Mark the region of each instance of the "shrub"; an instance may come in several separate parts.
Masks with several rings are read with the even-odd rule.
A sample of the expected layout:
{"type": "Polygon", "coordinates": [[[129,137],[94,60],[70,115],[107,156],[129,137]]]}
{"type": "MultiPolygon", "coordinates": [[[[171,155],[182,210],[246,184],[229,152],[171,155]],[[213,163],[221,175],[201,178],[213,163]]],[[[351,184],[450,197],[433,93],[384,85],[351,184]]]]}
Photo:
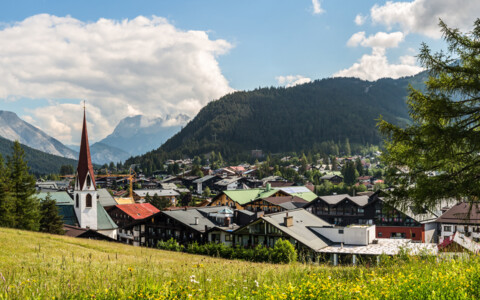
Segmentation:
{"type": "Polygon", "coordinates": [[[278,240],[277,240],[273,249],[272,257],[271,261],[275,263],[289,263],[293,262],[297,260],[297,253],[295,249],[291,243],[289,241],[280,239],[278,240]]]}

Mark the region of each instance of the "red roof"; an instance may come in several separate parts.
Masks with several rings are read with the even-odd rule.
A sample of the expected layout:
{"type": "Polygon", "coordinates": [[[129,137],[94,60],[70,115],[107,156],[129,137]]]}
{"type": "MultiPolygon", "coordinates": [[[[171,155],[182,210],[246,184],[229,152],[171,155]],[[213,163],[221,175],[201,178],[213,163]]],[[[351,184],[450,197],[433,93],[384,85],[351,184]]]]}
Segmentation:
{"type": "Polygon", "coordinates": [[[95,179],[94,175],[93,166],[91,160],[88,138],[86,118],[85,109],[84,112],[83,125],[82,132],[80,150],[79,159],[77,169],[77,177],[79,181],[80,189],[82,189],[86,179],[88,173],[90,173],[90,177],[94,188],[96,189],[95,179]]]}
{"type": "Polygon", "coordinates": [[[136,203],[134,204],[133,204],[116,205],[117,208],[121,210],[134,219],[137,220],[143,219],[151,216],[157,213],[161,210],[159,210],[151,204],[149,203],[136,203]]]}

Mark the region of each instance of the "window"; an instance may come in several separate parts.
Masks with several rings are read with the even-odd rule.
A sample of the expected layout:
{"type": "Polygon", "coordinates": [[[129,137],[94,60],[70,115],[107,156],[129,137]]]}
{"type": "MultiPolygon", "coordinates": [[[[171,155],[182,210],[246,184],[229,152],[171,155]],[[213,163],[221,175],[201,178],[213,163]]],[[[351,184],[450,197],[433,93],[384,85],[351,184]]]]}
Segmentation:
{"type": "Polygon", "coordinates": [[[87,194],[86,199],[86,206],[87,208],[91,208],[92,206],[92,198],[91,194],[87,194]]]}
{"type": "Polygon", "coordinates": [[[89,175],[87,175],[87,188],[90,188],[91,184],[91,179],[89,175]]]}
{"type": "Polygon", "coordinates": [[[225,241],[232,241],[232,235],[230,234],[226,234],[225,237],[225,241]]]}
{"type": "Polygon", "coordinates": [[[411,233],[411,237],[414,238],[416,237],[415,233],[411,233]]]}
{"type": "Polygon", "coordinates": [[[364,209],[362,208],[358,208],[358,212],[359,214],[363,214],[364,213],[364,209]]]}
{"type": "Polygon", "coordinates": [[[76,198],[76,206],[78,209],[79,205],[79,196],[77,193],[76,198]]]}
{"type": "Polygon", "coordinates": [[[452,231],[451,226],[444,226],[444,231],[447,232],[451,232],[452,231]]]}
{"type": "Polygon", "coordinates": [[[344,234],[344,230],[343,229],[339,229],[338,232],[340,234],[344,234]]]}
{"type": "Polygon", "coordinates": [[[378,237],[382,237],[382,232],[378,232],[378,237]]]}

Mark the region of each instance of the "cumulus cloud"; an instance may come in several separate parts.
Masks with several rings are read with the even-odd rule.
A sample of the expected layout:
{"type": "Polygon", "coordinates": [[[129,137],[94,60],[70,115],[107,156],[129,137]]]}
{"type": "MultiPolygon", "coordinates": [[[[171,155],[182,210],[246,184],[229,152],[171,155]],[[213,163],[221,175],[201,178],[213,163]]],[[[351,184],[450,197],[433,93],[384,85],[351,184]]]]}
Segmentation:
{"type": "Polygon", "coordinates": [[[278,76],[274,78],[276,79],[278,84],[287,87],[291,87],[311,82],[311,78],[308,78],[301,75],[289,75],[285,76],[278,76]]]}
{"type": "Polygon", "coordinates": [[[364,24],[367,18],[368,17],[361,15],[363,14],[358,14],[355,18],[354,20],[355,24],[359,26],[364,24]]]}
{"type": "Polygon", "coordinates": [[[216,58],[227,53],[233,46],[223,39],[211,40],[205,31],[184,31],[176,28],[165,19],[154,16],[150,18],[140,16],[131,20],[117,20],[100,19],[96,22],[86,23],[69,16],[63,18],[42,13],[0,29],[0,98],[14,100],[19,98],[50,99],[54,102],[49,106],[30,110],[26,118],[48,133],[66,143],[77,143],[80,135],[82,112],[81,99],[87,99],[87,118],[90,123],[89,134],[93,140],[106,136],[123,117],[139,114],[144,114],[157,117],[182,113],[192,116],[209,101],[233,91],[228,82],[222,74],[216,58]],[[78,104],[70,104],[73,100],[78,100],[78,104]],[[64,99],[70,99],[69,103],[63,103],[64,99]]]}
{"type": "Polygon", "coordinates": [[[357,32],[351,36],[351,38],[347,41],[347,45],[351,47],[355,47],[359,45],[364,47],[381,48],[393,48],[398,47],[399,43],[404,40],[404,36],[402,32],[384,33],[386,32],[378,32],[374,35],[370,35],[369,37],[366,37],[365,32],[357,32]]]}
{"type": "Polygon", "coordinates": [[[325,10],[321,8],[321,5],[320,0],[312,0],[313,10],[313,14],[321,14],[325,12],[325,10]]]}
{"type": "Polygon", "coordinates": [[[480,6],[478,1],[466,0],[415,0],[411,2],[395,2],[389,1],[384,5],[374,5],[371,9],[371,18],[374,23],[383,24],[390,28],[397,24],[406,32],[410,32],[419,33],[434,38],[442,37],[437,24],[440,18],[448,25],[452,27],[459,28],[464,31],[470,29],[474,21],[480,14],[480,6]]]}
{"type": "Polygon", "coordinates": [[[366,54],[362,56],[359,62],[355,63],[349,68],[341,70],[333,75],[335,77],[356,77],[361,79],[373,81],[384,77],[397,78],[416,74],[422,71],[423,69],[415,64],[415,60],[414,57],[407,56],[403,56],[399,64],[390,64],[385,54],[385,49],[381,48],[373,48],[371,54],[366,54]]]}

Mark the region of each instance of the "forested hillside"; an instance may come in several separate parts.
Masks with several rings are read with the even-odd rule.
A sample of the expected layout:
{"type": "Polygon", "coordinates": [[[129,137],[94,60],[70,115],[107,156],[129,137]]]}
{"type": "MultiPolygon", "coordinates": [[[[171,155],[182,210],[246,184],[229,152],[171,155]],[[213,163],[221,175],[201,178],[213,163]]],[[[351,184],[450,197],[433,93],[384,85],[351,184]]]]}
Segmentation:
{"type": "MultiPolygon", "coordinates": [[[[42,175],[49,174],[58,173],[62,165],[71,165],[75,168],[78,162],[75,160],[53,155],[22,145],[25,152],[25,158],[30,169],[30,173],[37,175],[42,175]]],[[[13,151],[12,148],[14,142],[0,137],[0,153],[5,159],[7,155],[11,155],[13,151]]]]}
{"type": "Polygon", "coordinates": [[[187,156],[191,157],[213,151],[219,152],[227,159],[250,153],[254,149],[261,149],[265,153],[275,153],[295,151],[313,151],[336,155],[348,138],[353,150],[356,145],[380,144],[382,139],[376,127],[377,120],[381,115],[387,120],[397,124],[408,122],[408,115],[405,101],[408,91],[408,84],[421,85],[426,74],[422,73],[413,77],[397,79],[383,79],[373,82],[352,78],[333,78],[320,80],[290,88],[264,88],[246,92],[241,91],[230,94],[210,103],[201,110],[196,117],[179,132],[158,149],[140,157],[135,158],[129,162],[143,162],[156,159],[155,155],[174,157],[187,156]]]}

